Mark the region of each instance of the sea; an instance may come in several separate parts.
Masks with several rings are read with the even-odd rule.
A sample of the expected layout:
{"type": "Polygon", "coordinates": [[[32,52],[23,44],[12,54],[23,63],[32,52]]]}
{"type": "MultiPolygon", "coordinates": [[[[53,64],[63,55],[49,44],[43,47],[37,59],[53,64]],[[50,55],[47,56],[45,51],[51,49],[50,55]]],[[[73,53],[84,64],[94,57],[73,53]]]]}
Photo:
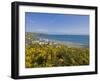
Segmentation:
{"type": "Polygon", "coordinates": [[[85,45],[89,46],[89,35],[54,35],[46,34],[43,34],[39,35],[40,37],[46,39],[56,41],[64,42],[76,44],[85,45]]]}

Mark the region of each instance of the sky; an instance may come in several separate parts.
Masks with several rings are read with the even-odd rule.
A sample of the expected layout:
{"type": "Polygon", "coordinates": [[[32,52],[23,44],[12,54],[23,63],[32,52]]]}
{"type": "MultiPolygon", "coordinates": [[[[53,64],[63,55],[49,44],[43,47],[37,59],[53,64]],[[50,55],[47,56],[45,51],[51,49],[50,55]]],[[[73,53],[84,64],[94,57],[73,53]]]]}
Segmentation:
{"type": "Polygon", "coordinates": [[[54,34],[61,34],[76,35],[89,35],[89,15],[81,15],[65,14],[61,14],[45,13],[39,13],[29,12],[25,12],[25,32],[32,32],[39,33],[54,34]]]}

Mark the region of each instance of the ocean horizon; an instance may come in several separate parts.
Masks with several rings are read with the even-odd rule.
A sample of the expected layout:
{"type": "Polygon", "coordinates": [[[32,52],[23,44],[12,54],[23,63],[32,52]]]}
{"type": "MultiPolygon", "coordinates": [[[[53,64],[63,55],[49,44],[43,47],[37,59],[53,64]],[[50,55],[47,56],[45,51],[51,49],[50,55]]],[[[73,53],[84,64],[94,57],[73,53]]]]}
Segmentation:
{"type": "Polygon", "coordinates": [[[80,44],[89,46],[89,35],[62,35],[48,34],[39,34],[39,38],[51,40],[55,41],[66,42],[77,44],[80,44]]]}

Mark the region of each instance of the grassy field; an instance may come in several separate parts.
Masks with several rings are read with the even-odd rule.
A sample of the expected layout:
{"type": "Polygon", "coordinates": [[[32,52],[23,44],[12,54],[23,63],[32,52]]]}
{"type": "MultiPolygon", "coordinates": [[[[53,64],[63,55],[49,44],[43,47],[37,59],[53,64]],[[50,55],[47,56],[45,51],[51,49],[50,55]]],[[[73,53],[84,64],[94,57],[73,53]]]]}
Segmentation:
{"type": "Polygon", "coordinates": [[[53,43],[51,44],[50,42],[45,44],[40,44],[39,42],[35,42],[35,40],[38,40],[38,38],[36,34],[30,33],[26,33],[25,40],[26,43],[24,44],[26,44],[25,49],[25,67],[27,68],[31,68],[46,67],[51,67],[66,66],[78,66],[85,65],[89,65],[89,48],[85,47],[81,48],[83,47],[79,48],[75,47],[71,47],[67,45],[61,44],[53,44],[53,43]]]}

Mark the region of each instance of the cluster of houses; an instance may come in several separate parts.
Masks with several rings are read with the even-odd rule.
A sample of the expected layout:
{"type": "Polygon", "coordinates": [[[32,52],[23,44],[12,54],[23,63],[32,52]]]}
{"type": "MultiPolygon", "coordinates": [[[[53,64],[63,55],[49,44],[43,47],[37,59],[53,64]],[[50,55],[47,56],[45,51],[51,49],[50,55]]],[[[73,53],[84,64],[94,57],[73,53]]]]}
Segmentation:
{"type": "Polygon", "coordinates": [[[47,39],[41,39],[41,38],[38,40],[32,41],[33,44],[37,43],[41,45],[45,44],[46,45],[56,45],[57,43],[53,41],[51,41],[47,39]]]}

